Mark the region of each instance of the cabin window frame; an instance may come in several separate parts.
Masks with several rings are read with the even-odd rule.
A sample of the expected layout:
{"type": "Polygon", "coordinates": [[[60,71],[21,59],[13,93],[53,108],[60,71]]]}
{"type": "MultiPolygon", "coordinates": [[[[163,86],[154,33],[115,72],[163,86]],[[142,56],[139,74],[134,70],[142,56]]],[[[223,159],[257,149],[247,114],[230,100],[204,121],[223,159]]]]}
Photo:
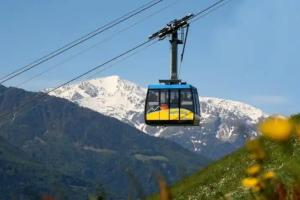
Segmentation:
{"type": "MultiPolygon", "coordinates": [[[[157,103],[158,109],[160,105],[160,91],[157,89],[150,89],[149,91],[148,89],[147,97],[146,102],[147,100],[146,105],[146,114],[151,113],[149,112],[150,108],[150,104],[148,103],[152,102],[148,100],[150,100],[149,96],[150,98],[150,93],[153,92],[157,92],[158,94],[157,101],[158,99],[157,103]]],[[[150,112],[154,112],[156,111],[152,111],[150,112]]],[[[160,110],[155,110],[158,111],[160,110]]],[[[153,106],[152,104],[151,106],[153,106]]]]}

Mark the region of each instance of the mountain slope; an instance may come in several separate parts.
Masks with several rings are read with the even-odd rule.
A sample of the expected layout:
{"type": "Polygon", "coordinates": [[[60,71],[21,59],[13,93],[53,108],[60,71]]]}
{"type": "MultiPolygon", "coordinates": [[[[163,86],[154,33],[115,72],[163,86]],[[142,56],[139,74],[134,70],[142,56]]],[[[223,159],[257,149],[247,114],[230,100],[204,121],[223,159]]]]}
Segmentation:
{"type": "Polygon", "coordinates": [[[93,193],[93,185],[86,181],[60,173],[55,170],[49,170],[45,165],[36,162],[28,155],[10,144],[1,137],[0,138],[0,186],[0,199],[29,199],[27,200],[40,199],[46,195],[50,195],[56,198],[60,198],[69,197],[70,199],[75,198],[87,198],[87,193],[93,193]]]}
{"type": "Polygon", "coordinates": [[[256,125],[265,115],[262,111],[244,103],[233,101],[207,97],[200,97],[201,111],[202,116],[200,124],[200,127],[154,127],[146,126],[143,119],[144,105],[144,101],[147,90],[127,80],[123,80],[117,76],[101,78],[85,81],[64,87],[52,93],[52,95],[64,98],[83,106],[104,114],[104,115],[116,118],[131,125],[148,134],[165,138],[176,142],[189,150],[196,152],[214,159],[221,157],[235,150],[243,145],[246,138],[257,137],[256,125]]]}
{"type": "Polygon", "coordinates": [[[93,182],[98,182],[104,185],[105,189],[109,192],[111,196],[116,195],[123,197],[131,193],[138,196],[137,185],[147,194],[154,191],[156,187],[156,183],[153,173],[160,173],[167,177],[169,182],[173,182],[203,166],[209,161],[207,159],[190,152],[176,144],[163,139],[152,137],[142,133],[136,129],[113,118],[110,118],[88,109],[80,107],[66,100],[55,97],[47,96],[41,100],[32,102],[31,106],[26,106],[22,112],[12,113],[13,108],[23,104],[38,94],[14,88],[6,88],[0,85],[0,112],[3,113],[7,112],[11,113],[10,118],[0,120],[0,135],[12,144],[18,147],[31,156],[34,160],[47,165],[51,169],[57,169],[62,173],[93,182]]]}
{"type": "MultiPolygon", "coordinates": [[[[213,199],[216,200],[220,199],[249,200],[255,199],[253,195],[249,191],[244,189],[241,184],[242,179],[247,176],[245,170],[254,163],[249,157],[249,153],[243,148],[215,162],[204,169],[187,178],[184,179],[175,184],[171,189],[174,200],[198,199],[205,200],[209,200],[213,199]]],[[[300,142],[293,140],[292,156],[286,156],[286,152],[283,149],[282,144],[266,141],[263,142],[264,146],[269,153],[267,159],[268,163],[264,164],[264,168],[274,170],[283,183],[290,186],[295,178],[294,174],[290,167],[288,167],[291,162],[296,162],[299,170],[300,156],[300,142]]],[[[150,200],[157,200],[159,199],[158,195],[147,198],[150,200]]],[[[298,170],[296,174],[300,174],[298,170]]]]}

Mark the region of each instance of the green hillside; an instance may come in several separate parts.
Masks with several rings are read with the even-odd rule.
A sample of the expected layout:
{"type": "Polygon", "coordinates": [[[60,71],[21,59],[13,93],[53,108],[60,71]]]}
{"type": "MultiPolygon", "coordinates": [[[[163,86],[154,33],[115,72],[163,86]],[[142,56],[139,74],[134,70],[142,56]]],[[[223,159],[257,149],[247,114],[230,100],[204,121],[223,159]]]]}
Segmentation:
{"type": "Polygon", "coordinates": [[[61,199],[87,198],[86,192],[87,188],[89,193],[93,193],[90,188],[94,183],[83,180],[76,177],[72,177],[54,170],[50,170],[44,165],[34,161],[24,152],[13,146],[0,137],[0,186],[0,199],[22,199],[27,200],[42,199],[43,196],[50,195],[56,198],[61,199]]]}
{"type": "MultiPolygon", "coordinates": [[[[245,169],[255,162],[250,159],[249,155],[246,149],[244,148],[210,165],[204,169],[174,185],[171,189],[173,199],[177,200],[220,199],[255,199],[249,191],[244,188],[241,184],[242,179],[246,177],[245,169]]],[[[284,144],[280,144],[262,139],[262,143],[269,154],[267,154],[267,159],[264,166],[265,170],[274,170],[278,176],[277,180],[280,180],[286,188],[295,185],[295,181],[299,180],[300,150],[300,142],[295,138],[290,141],[288,146],[284,144]]],[[[149,198],[150,200],[159,199],[157,195],[149,198]]]]}
{"type": "MultiPolygon", "coordinates": [[[[6,154],[2,154],[7,158],[12,159],[20,153],[11,154],[16,146],[26,155],[19,154],[21,158],[28,158],[47,167],[51,171],[57,171],[65,176],[82,180],[88,183],[79,183],[63,179],[62,182],[73,183],[67,185],[87,189],[81,192],[81,196],[73,197],[67,193],[67,197],[71,199],[82,199],[92,192],[96,187],[103,186],[106,196],[111,199],[121,199],[128,196],[136,196],[143,197],[156,191],[156,181],[153,174],[158,173],[168,177],[168,183],[173,183],[207,165],[210,161],[204,157],[189,151],[178,145],[167,140],[149,136],[130,126],[115,119],[79,106],[64,99],[50,96],[45,96],[41,101],[33,102],[31,106],[25,106],[22,112],[15,113],[14,108],[35,97],[37,93],[29,92],[15,88],[7,88],[0,86],[0,113],[8,113],[12,116],[0,119],[0,137],[13,146],[6,154]]],[[[10,184],[12,181],[2,183],[12,187],[22,188],[22,185],[10,184]]],[[[33,173],[24,173],[29,179],[39,177],[33,173]]],[[[19,183],[18,177],[13,176],[9,179],[19,183]]],[[[0,189],[0,199],[5,191],[0,189]]],[[[0,142],[0,149],[6,145],[0,142]]],[[[43,188],[51,188],[50,183],[43,188]]],[[[4,159],[0,166],[8,160],[4,159]]],[[[15,160],[19,161],[18,156],[15,160]]],[[[34,183],[30,184],[35,187],[34,183]]]]}

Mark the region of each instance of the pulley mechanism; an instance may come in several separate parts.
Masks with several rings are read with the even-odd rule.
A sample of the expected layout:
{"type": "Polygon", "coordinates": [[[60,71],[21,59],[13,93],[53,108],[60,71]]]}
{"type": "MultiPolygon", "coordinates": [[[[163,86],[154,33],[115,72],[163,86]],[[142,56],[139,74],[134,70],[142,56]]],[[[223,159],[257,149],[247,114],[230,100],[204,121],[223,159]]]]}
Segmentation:
{"type": "MultiPolygon", "coordinates": [[[[181,81],[178,76],[178,46],[179,44],[183,44],[183,38],[185,38],[184,41],[184,45],[186,42],[186,37],[187,36],[183,37],[185,27],[188,31],[189,24],[188,21],[193,18],[194,14],[190,14],[178,20],[176,19],[167,24],[166,27],[155,33],[150,36],[149,39],[156,39],[162,40],[166,38],[167,36],[171,37],[170,41],[171,49],[171,54],[170,75],[170,79],[168,80],[159,80],[160,83],[171,84],[177,84],[181,83],[181,81]],[[182,36],[180,40],[178,37],[178,31],[181,30],[182,36]]],[[[182,61],[182,56],[181,59],[182,61]]]]}

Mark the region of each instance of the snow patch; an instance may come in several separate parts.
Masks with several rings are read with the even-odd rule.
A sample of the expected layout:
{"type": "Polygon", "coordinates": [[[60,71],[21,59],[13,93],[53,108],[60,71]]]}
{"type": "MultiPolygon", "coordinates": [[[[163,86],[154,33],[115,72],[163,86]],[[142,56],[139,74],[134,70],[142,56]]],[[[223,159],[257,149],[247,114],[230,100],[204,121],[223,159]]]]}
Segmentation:
{"type": "MultiPolygon", "coordinates": [[[[49,94],[59,97],[67,99],[80,105],[98,112],[110,117],[113,117],[134,127],[146,133],[156,137],[163,137],[176,142],[186,148],[199,153],[204,153],[209,156],[216,157],[222,156],[231,151],[233,149],[216,148],[222,143],[228,143],[232,144],[230,148],[237,148],[243,145],[246,140],[250,138],[257,137],[256,124],[261,120],[267,116],[266,114],[259,109],[241,102],[210,97],[200,97],[201,111],[201,116],[200,127],[155,127],[147,126],[144,122],[144,102],[146,95],[146,89],[139,86],[129,81],[121,79],[119,76],[108,76],[110,77],[99,78],[85,81],[65,86],[49,94]]],[[[95,151],[97,150],[89,148],[85,150],[91,150],[95,151]]]]}

